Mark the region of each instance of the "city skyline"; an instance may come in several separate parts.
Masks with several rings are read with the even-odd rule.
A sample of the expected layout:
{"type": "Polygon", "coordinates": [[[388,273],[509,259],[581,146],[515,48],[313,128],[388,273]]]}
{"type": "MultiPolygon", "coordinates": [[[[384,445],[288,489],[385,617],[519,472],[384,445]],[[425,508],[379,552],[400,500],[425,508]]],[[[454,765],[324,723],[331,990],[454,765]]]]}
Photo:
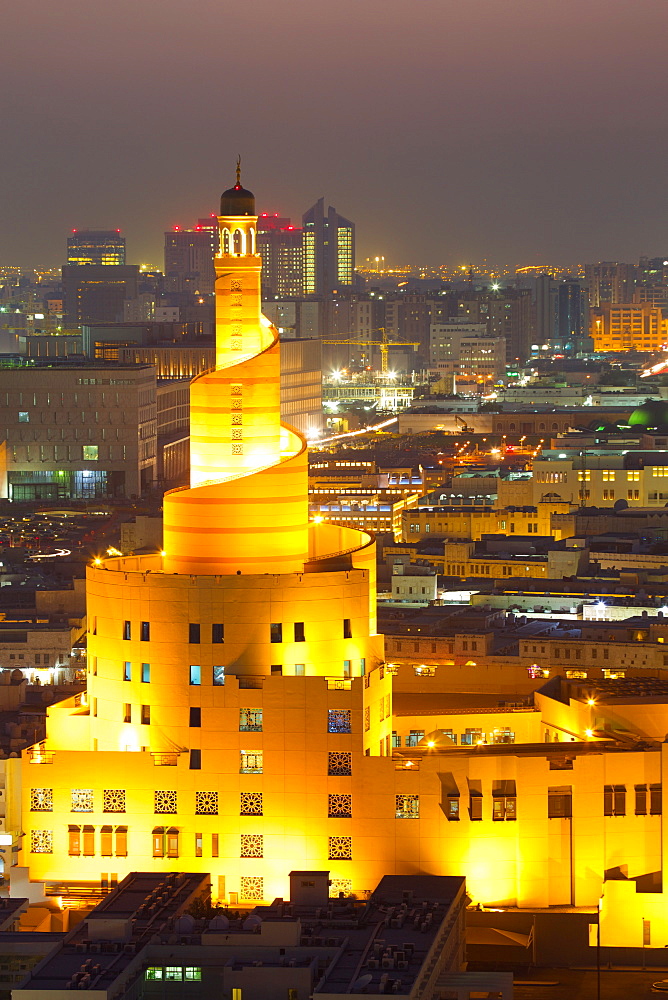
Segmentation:
{"type": "Polygon", "coordinates": [[[61,261],[62,234],[74,226],[105,224],[123,229],[135,260],[159,260],[160,234],[173,223],[204,215],[239,152],[263,197],[262,209],[296,217],[323,195],[358,226],[358,262],[379,252],[394,260],[452,263],[487,257],[525,262],[622,259],[662,253],[663,234],[661,157],[668,141],[662,113],[665,100],[661,43],[668,16],[665,4],[650,0],[631,7],[618,0],[540,4],[483,0],[473,8],[446,0],[416,12],[403,0],[386,3],[297,5],[286,19],[284,9],[265,1],[225,11],[207,0],[193,8],[177,0],[159,7],[150,3],[133,12],[130,31],[120,8],[84,10],[77,0],[68,0],[56,11],[36,1],[8,10],[6,32],[14,40],[5,62],[7,84],[2,181],[5,198],[0,240],[0,261],[25,265],[61,261]],[[247,74],[249,38],[253,38],[253,74],[247,74]],[[401,205],[402,224],[396,225],[395,206],[401,205]]]}

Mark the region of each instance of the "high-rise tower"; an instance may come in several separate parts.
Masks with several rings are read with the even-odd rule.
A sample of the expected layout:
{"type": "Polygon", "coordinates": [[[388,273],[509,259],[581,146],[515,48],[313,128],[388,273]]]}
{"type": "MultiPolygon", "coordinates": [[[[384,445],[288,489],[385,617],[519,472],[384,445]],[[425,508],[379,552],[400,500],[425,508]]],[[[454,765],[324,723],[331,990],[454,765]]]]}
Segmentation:
{"type": "Polygon", "coordinates": [[[339,214],[331,206],[325,211],[324,199],[320,198],[303,216],[303,294],[318,294],[329,295],[335,290],[352,287],[354,279],[355,241],[355,227],[353,223],[339,214]]]}
{"type": "Polygon", "coordinates": [[[126,242],[119,229],[105,230],[74,229],[67,239],[67,263],[73,265],[124,265],[126,261],[126,242]]]}

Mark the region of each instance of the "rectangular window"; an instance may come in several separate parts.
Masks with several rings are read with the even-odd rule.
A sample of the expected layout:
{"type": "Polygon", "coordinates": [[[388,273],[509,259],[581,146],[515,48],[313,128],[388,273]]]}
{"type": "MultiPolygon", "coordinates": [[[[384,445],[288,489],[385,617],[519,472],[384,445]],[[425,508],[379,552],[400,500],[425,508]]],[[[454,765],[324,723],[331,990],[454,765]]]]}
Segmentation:
{"type": "Polygon", "coordinates": [[[224,642],[224,625],[221,623],[213,623],[212,626],[212,643],[216,644],[220,644],[224,642]]]}
{"type": "Polygon", "coordinates": [[[201,683],[201,665],[190,665],[189,672],[189,682],[191,686],[199,686],[201,683]]]}
{"type": "Polygon", "coordinates": [[[650,815],[662,815],[662,784],[650,784],[650,815]]]}
{"type": "Polygon", "coordinates": [[[305,676],[305,664],[301,663],[296,663],[294,666],[294,672],[295,676],[305,676]]]}
{"type": "Polygon", "coordinates": [[[112,826],[106,825],[101,827],[100,836],[100,853],[102,857],[112,857],[113,853],[113,839],[112,826]]]}
{"type": "Polygon", "coordinates": [[[365,676],[366,670],[366,662],[365,658],[361,658],[360,661],[360,676],[365,676]]]}
{"type": "Polygon", "coordinates": [[[304,622],[294,622],[294,642],[305,642],[305,635],[304,622]]]}
{"type": "Polygon", "coordinates": [[[93,826],[84,825],[83,830],[83,850],[82,852],[84,857],[91,857],[95,855],[95,830],[93,826]]]}
{"type": "Polygon", "coordinates": [[[123,677],[124,681],[131,681],[132,678],[131,661],[124,661],[124,670],[123,677]]]}
{"type": "Polygon", "coordinates": [[[146,725],[150,724],[150,705],[141,705],[141,724],[146,725]]]}
{"type": "Polygon", "coordinates": [[[201,981],[201,967],[184,967],[184,979],[187,981],[201,981]]]}
{"type": "Polygon", "coordinates": [[[572,816],[572,788],[569,786],[548,788],[548,818],[568,818],[572,816]]]}
{"type": "Polygon", "coordinates": [[[140,635],[140,641],[150,641],[150,623],[145,621],[141,622],[140,635]]]}
{"type": "Polygon", "coordinates": [[[635,815],[647,815],[647,785],[635,785],[635,815]]]}
{"type": "Polygon", "coordinates": [[[239,731],[246,732],[262,732],[263,724],[263,709],[258,709],[240,708],[239,731]]]}
{"type": "Polygon", "coordinates": [[[251,752],[240,751],[240,773],[249,774],[258,774],[263,773],[263,755],[261,751],[251,752]]]}
{"type": "Polygon", "coordinates": [[[225,682],[225,665],[213,665],[213,686],[223,686],[225,682]]]}
{"type": "Polygon", "coordinates": [[[123,640],[131,640],[131,621],[124,621],[123,630],[123,640]]]}
{"type": "Polygon", "coordinates": [[[421,730],[419,731],[415,730],[411,730],[406,740],[406,747],[413,747],[417,746],[420,741],[424,738],[425,731],[421,730]]]}
{"type": "Polygon", "coordinates": [[[343,660],[343,675],[347,678],[351,676],[351,660],[343,660]]]}
{"type": "Polygon", "coordinates": [[[201,769],[201,749],[190,749],[190,758],[189,765],[190,769],[201,769]]]}
{"type": "Polygon", "coordinates": [[[199,858],[203,857],[203,837],[202,833],[195,833],[195,856],[199,858]]]}
{"type": "Polygon", "coordinates": [[[281,676],[283,671],[283,664],[271,664],[270,668],[271,672],[271,675],[276,676],[281,676]]]}
{"type": "Polygon", "coordinates": [[[189,728],[196,728],[201,727],[201,707],[190,707],[189,712],[189,728]]]}
{"type": "Polygon", "coordinates": [[[127,857],[128,852],[127,843],[127,826],[117,826],[115,833],[115,857],[127,857]]]}
{"type": "Polygon", "coordinates": [[[70,825],[68,828],[68,850],[69,856],[79,856],[81,853],[81,832],[79,826],[70,825]]]}
{"type": "Polygon", "coordinates": [[[146,663],[141,663],[141,679],[142,683],[150,683],[150,664],[146,663]]]}
{"type": "Polygon", "coordinates": [[[216,859],[219,855],[219,834],[215,833],[212,836],[212,857],[216,859]]]}
{"type": "Polygon", "coordinates": [[[448,797],[446,808],[446,818],[450,821],[458,821],[460,817],[459,814],[459,797],[453,795],[448,797]]]}
{"type": "Polygon", "coordinates": [[[472,821],[478,821],[482,820],[482,809],[483,799],[481,794],[470,788],[469,801],[469,816],[472,821]]]}
{"type": "Polygon", "coordinates": [[[155,827],[152,832],[153,852],[153,858],[164,857],[165,853],[165,834],[164,827],[155,827]]]}
{"type": "Polygon", "coordinates": [[[626,788],[622,785],[604,785],[604,816],[622,816],[626,815],[626,788]]]}
{"type": "Polygon", "coordinates": [[[18,422],[29,422],[29,411],[18,411],[18,422]]]}
{"type": "Polygon", "coordinates": [[[343,621],[343,638],[346,639],[352,638],[351,619],[345,618],[343,621]]]}
{"type": "Polygon", "coordinates": [[[189,623],[189,635],[188,642],[191,644],[200,644],[200,625],[197,623],[189,623]]]}
{"type": "Polygon", "coordinates": [[[170,828],[167,832],[167,858],[179,858],[179,831],[174,828],[170,828]]]}
{"type": "Polygon", "coordinates": [[[97,461],[99,456],[99,447],[96,445],[83,445],[82,448],[84,461],[97,461]]]}
{"type": "Polygon", "coordinates": [[[131,704],[125,702],[123,712],[123,719],[124,723],[131,723],[131,704]]]}
{"type": "Polygon", "coordinates": [[[270,641],[273,643],[282,643],[282,623],[270,623],[270,641]]]}

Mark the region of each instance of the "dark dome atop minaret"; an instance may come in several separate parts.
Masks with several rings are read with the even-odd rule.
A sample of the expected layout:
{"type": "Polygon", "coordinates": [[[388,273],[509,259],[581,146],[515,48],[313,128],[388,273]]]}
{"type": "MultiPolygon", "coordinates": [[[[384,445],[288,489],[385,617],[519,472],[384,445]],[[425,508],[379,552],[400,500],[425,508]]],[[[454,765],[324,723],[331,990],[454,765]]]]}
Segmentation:
{"type": "Polygon", "coordinates": [[[237,162],[237,180],[235,186],[223,192],[221,196],[220,213],[221,216],[256,216],[254,194],[242,186],[240,180],[241,172],[240,157],[237,162]]]}

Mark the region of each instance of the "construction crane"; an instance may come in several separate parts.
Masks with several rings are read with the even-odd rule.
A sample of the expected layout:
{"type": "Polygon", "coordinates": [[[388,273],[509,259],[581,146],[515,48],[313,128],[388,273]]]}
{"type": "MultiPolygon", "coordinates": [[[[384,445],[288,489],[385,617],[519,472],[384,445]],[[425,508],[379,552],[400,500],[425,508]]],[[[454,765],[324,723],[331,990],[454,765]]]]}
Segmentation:
{"type": "Polygon", "coordinates": [[[386,337],[384,328],[377,328],[383,335],[382,340],[326,339],[321,340],[321,343],[331,345],[347,345],[365,347],[372,347],[376,346],[380,349],[381,357],[381,374],[388,375],[388,356],[390,347],[406,347],[411,346],[415,352],[421,346],[419,342],[397,341],[389,341],[386,337]]]}
{"type": "Polygon", "coordinates": [[[475,429],[466,424],[465,420],[457,414],[455,412],[454,418],[455,423],[461,425],[461,429],[463,433],[475,433],[475,429]]]}

